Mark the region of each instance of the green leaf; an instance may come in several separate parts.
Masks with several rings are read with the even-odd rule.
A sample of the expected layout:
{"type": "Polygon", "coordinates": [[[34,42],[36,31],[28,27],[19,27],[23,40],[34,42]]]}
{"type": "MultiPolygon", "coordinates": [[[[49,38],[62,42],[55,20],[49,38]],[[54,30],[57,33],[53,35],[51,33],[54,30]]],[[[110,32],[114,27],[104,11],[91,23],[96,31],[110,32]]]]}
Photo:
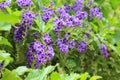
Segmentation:
{"type": "Polygon", "coordinates": [[[6,67],[9,63],[13,61],[13,59],[11,58],[9,53],[4,52],[0,52],[0,62],[4,61],[4,63],[3,67],[6,67]]]}
{"type": "Polygon", "coordinates": [[[5,7],[9,14],[12,14],[12,9],[11,11],[10,7],[7,6],[5,7]]]}
{"type": "Polygon", "coordinates": [[[1,36],[0,37],[0,45],[6,45],[12,47],[11,43],[5,38],[1,36]]]}
{"type": "Polygon", "coordinates": [[[120,0],[109,0],[109,1],[111,5],[114,9],[117,9],[118,6],[119,8],[120,0]]]}
{"type": "Polygon", "coordinates": [[[80,80],[88,80],[86,79],[90,76],[89,75],[86,71],[86,73],[80,75],[80,80]]]}
{"type": "Polygon", "coordinates": [[[30,69],[25,66],[21,66],[16,69],[14,70],[16,71],[18,75],[22,75],[26,72],[31,72],[33,70],[31,69],[30,69]]]}
{"type": "Polygon", "coordinates": [[[6,73],[5,74],[3,73],[4,76],[3,77],[1,80],[23,80],[17,75],[16,71],[12,70],[14,71],[9,72],[9,71],[6,73]]]}
{"type": "Polygon", "coordinates": [[[50,80],[64,80],[59,76],[61,75],[56,72],[53,72],[50,76],[50,80]]]}
{"type": "Polygon", "coordinates": [[[66,65],[68,66],[65,67],[71,68],[75,67],[77,65],[75,61],[76,60],[70,59],[66,61],[66,65]]]}
{"type": "Polygon", "coordinates": [[[97,26],[93,23],[92,22],[90,23],[92,28],[95,32],[98,32],[98,26],[97,26]]]}
{"type": "Polygon", "coordinates": [[[36,69],[37,70],[34,70],[30,73],[28,75],[26,79],[24,80],[41,80],[40,77],[40,70],[36,69]]]}
{"type": "Polygon", "coordinates": [[[89,79],[91,80],[95,80],[100,79],[103,77],[99,76],[93,76],[89,79]]]}
{"type": "Polygon", "coordinates": [[[10,31],[11,28],[11,24],[8,23],[0,22],[0,31],[10,31]]]}
{"type": "Polygon", "coordinates": [[[20,19],[18,18],[20,17],[13,14],[5,14],[1,12],[0,13],[0,22],[9,23],[11,23],[13,25],[17,23],[19,23],[20,19]]]}
{"type": "Polygon", "coordinates": [[[38,70],[33,70],[32,72],[28,74],[27,78],[24,80],[46,80],[46,78],[48,75],[50,73],[54,70],[57,65],[58,67],[58,63],[56,66],[49,66],[45,68],[41,69],[43,70],[36,69],[38,70]]]}
{"type": "Polygon", "coordinates": [[[74,80],[80,75],[76,73],[71,73],[70,75],[66,77],[66,80],[74,80]]]}
{"type": "Polygon", "coordinates": [[[47,6],[50,2],[50,0],[42,0],[40,1],[44,4],[42,5],[46,5],[47,6]]]}
{"type": "Polygon", "coordinates": [[[40,72],[40,76],[41,80],[44,80],[45,77],[54,70],[56,66],[48,66],[48,67],[44,69],[40,72]]]}
{"type": "Polygon", "coordinates": [[[52,30],[53,28],[53,18],[51,18],[47,23],[45,26],[44,30],[42,31],[47,32],[48,32],[52,30]]]}

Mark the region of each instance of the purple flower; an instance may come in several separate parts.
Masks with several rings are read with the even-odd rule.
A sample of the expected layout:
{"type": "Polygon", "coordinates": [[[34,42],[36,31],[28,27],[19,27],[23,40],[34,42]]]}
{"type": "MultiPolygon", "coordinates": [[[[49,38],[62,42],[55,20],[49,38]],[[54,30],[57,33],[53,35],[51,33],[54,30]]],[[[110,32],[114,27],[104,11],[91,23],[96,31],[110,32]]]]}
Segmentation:
{"type": "Polygon", "coordinates": [[[69,16],[68,18],[67,16],[66,22],[66,26],[70,27],[74,27],[73,18],[73,16],[69,16]]]}
{"type": "Polygon", "coordinates": [[[44,13],[42,16],[42,18],[44,22],[48,22],[49,19],[53,17],[48,13],[44,13]]]}
{"type": "Polygon", "coordinates": [[[82,10],[83,8],[83,4],[84,0],[76,0],[76,3],[72,6],[72,10],[79,11],[77,10],[82,10]]]}
{"type": "Polygon", "coordinates": [[[90,18],[92,18],[92,16],[95,16],[99,18],[102,18],[103,16],[99,9],[100,8],[91,8],[90,11],[90,18]]]}
{"type": "Polygon", "coordinates": [[[42,9],[43,15],[42,13],[42,18],[44,22],[49,22],[47,21],[53,17],[51,16],[55,14],[55,11],[49,8],[43,7],[42,9]]]}
{"type": "Polygon", "coordinates": [[[29,11],[30,12],[24,12],[22,15],[22,17],[21,24],[27,26],[25,25],[30,26],[33,24],[33,20],[35,16],[35,14],[33,14],[33,13],[29,11]]]}
{"type": "Polygon", "coordinates": [[[9,0],[5,2],[1,2],[0,5],[0,9],[2,9],[6,7],[11,5],[11,1],[9,0]]]}
{"type": "Polygon", "coordinates": [[[63,43],[68,45],[68,42],[70,41],[68,41],[70,34],[65,33],[64,36],[65,34],[63,41],[63,43]]]}
{"type": "Polygon", "coordinates": [[[69,50],[69,48],[74,48],[75,45],[74,40],[73,38],[71,41],[68,40],[70,35],[69,32],[67,35],[66,33],[63,39],[58,38],[57,41],[57,45],[59,48],[61,53],[62,52],[67,53],[69,50]]]}
{"type": "Polygon", "coordinates": [[[69,51],[68,45],[64,44],[60,44],[59,47],[60,47],[60,51],[66,53],[69,51]]]}
{"type": "Polygon", "coordinates": [[[75,40],[73,38],[70,42],[69,40],[69,46],[68,44],[69,48],[74,48],[75,46],[75,40]]]}
{"type": "Polygon", "coordinates": [[[54,22],[55,27],[55,31],[59,31],[65,26],[65,22],[61,19],[55,19],[54,22]]]}
{"type": "Polygon", "coordinates": [[[78,52],[82,53],[83,52],[87,50],[87,45],[83,40],[82,42],[78,42],[77,44],[78,52]]]}
{"type": "Polygon", "coordinates": [[[57,41],[57,45],[60,46],[60,44],[63,44],[63,40],[58,38],[57,41]]]}
{"type": "Polygon", "coordinates": [[[80,20],[86,17],[87,17],[88,13],[87,15],[87,12],[85,12],[77,11],[75,17],[79,19],[80,20]]]}
{"type": "Polygon", "coordinates": [[[17,2],[18,6],[23,7],[28,7],[32,5],[33,4],[32,0],[17,0],[17,2]]]}
{"type": "Polygon", "coordinates": [[[25,26],[24,28],[21,24],[14,32],[14,41],[16,42],[20,42],[23,38],[25,30],[25,26]]]}
{"type": "Polygon", "coordinates": [[[38,39],[39,34],[37,33],[33,33],[34,39],[38,39]]]}
{"type": "Polygon", "coordinates": [[[65,20],[69,15],[66,10],[67,9],[59,8],[58,7],[58,12],[60,19],[65,20]]]}
{"type": "Polygon", "coordinates": [[[48,45],[51,45],[52,43],[51,38],[49,34],[44,34],[42,38],[43,38],[44,42],[48,45]]]}
{"type": "Polygon", "coordinates": [[[27,59],[27,67],[31,68],[32,67],[39,68],[41,64],[43,64],[49,60],[51,60],[54,56],[54,51],[51,45],[47,47],[47,46],[44,45],[38,41],[35,40],[35,41],[30,44],[28,48],[27,57],[26,55],[27,59]],[[33,65],[35,66],[32,66],[33,65]]]}
{"type": "Polygon", "coordinates": [[[76,3],[83,4],[84,0],[76,0],[76,3]]]}
{"type": "Polygon", "coordinates": [[[103,55],[104,53],[104,57],[107,58],[108,56],[108,52],[107,48],[105,44],[101,44],[101,49],[100,50],[103,55]]]}
{"type": "Polygon", "coordinates": [[[79,18],[75,17],[73,17],[73,22],[74,26],[80,26],[81,24],[79,18]]]}
{"type": "Polygon", "coordinates": [[[58,47],[59,46],[61,52],[67,53],[69,50],[68,44],[67,46],[65,43],[64,44],[62,39],[58,39],[57,42],[58,47]]]}
{"type": "Polygon", "coordinates": [[[51,60],[54,56],[55,52],[54,54],[54,48],[53,50],[52,46],[48,46],[47,56],[48,60],[51,60]]]}
{"type": "Polygon", "coordinates": [[[72,7],[72,10],[79,11],[77,10],[82,10],[83,9],[83,5],[81,4],[76,4],[78,3],[74,4],[72,7]]]}
{"type": "Polygon", "coordinates": [[[67,14],[71,9],[71,7],[69,5],[65,4],[64,6],[64,10],[66,11],[67,14]]]}
{"type": "Polygon", "coordinates": [[[79,18],[78,18],[74,16],[69,16],[68,18],[67,16],[66,22],[66,26],[70,27],[79,26],[80,25],[80,21],[79,18]]]}

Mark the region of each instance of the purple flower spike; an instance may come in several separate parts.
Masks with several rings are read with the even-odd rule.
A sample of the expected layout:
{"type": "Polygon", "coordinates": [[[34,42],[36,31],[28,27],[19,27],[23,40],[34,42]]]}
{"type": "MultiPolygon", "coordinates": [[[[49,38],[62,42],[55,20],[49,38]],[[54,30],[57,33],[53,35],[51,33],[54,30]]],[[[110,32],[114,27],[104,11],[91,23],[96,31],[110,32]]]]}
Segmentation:
{"type": "Polygon", "coordinates": [[[103,54],[105,58],[108,58],[108,52],[107,48],[105,44],[101,44],[101,49],[100,50],[102,54],[103,54]]]}
{"type": "Polygon", "coordinates": [[[32,5],[33,4],[32,0],[17,0],[17,2],[18,6],[23,7],[28,7],[32,5]]]}
{"type": "Polygon", "coordinates": [[[44,34],[44,36],[42,37],[44,41],[47,45],[51,45],[52,43],[51,38],[49,34],[44,34]]]}
{"type": "Polygon", "coordinates": [[[103,19],[103,17],[102,13],[101,13],[99,8],[91,8],[90,11],[90,18],[92,18],[92,15],[97,17],[101,19],[102,17],[103,19]]]}
{"type": "Polygon", "coordinates": [[[87,50],[87,45],[83,40],[82,42],[78,42],[77,46],[78,48],[78,52],[82,53],[83,52],[87,50]]]}
{"type": "Polygon", "coordinates": [[[69,40],[69,48],[71,48],[71,49],[75,47],[75,40],[73,38],[70,42],[69,40]]]}
{"type": "Polygon", "coordinates": [[[22,15],[22,19],[21,23],[22,25],[26,25],[31,26],[33,24],[33,20],[35,16],[35,14],[33,14],[33,13],[29,11],[30,12],[24,12],[22,15]]]}
{"type": "Polygon", "coordinates": [[[24,27],[20,25],[15,31],[14,34],[14,41],[16,42],[20,42],[23,38],[25,30],[25,27],[24,27]]]}
{"type": "Polygon", "coordinates": [[[11,5],[11,1],[9,0],[5,2],[1,2],[0,5],[0,9],[2,9],[6,7],[11,5]]]}
{"type": "Polygon", "coordinates": [[[43,64],[49,60],[50,60],[54,57],[54,53],[55,54],[53,49],[51,45],[50,44],[47,48],[46,46],[42,44],[38,41],[35,40],[35,41],[30,44],[28,48],[27,57],[26,55],[27,59],[27,67],[31,68],[33,66],[31,65],[35,65],[33,67],[37,68],[36,69],[40,67],[41,64],[43,64]]]}

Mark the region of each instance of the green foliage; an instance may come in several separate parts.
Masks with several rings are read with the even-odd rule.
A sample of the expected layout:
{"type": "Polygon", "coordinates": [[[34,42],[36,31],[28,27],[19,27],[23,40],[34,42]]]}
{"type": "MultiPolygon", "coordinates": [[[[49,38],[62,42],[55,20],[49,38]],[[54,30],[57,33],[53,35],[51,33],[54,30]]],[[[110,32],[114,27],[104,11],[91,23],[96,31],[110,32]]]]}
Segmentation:
{"type": "Polygon", "coordinates": [[[58,67],[58,63],[56,66],[49,66],[45,68],[44,68],[41,70],[37,69],[32,71],[32,72],[28,74],[27,78],[24,80],[47,80],[47,78],[48,74],[49,74],[54,70],[57,65],[58,67]]]}
{"type": "Polygon", "coordinates": [[[3,75],[2,79],[0,79],[1,80],[23,80],[17,75],[16,71],[12,70],[14,71],[10,71],[6,69],[5,69],[3,73],[3,75]]]}
{"type": "Polygon", "coordinates": [[[0,37],[0,45],[6,45],[12,47],[11,43],[5,38],[1,36],[0,37]]]}
{"type": "Polygon", "coordinates": [[[92,80],[97,80],[103,78],[100,76],[93,76],[89,79],[92,80]]]}
{"type": "Polygon", "coordinates": [[[12,24],[6,23],[1,22],[0,25],[0,31],[10,31],[11,27],[11,25],[12,24]]]}
{"type": "Polygon", "coordinates": [[[19,23],[20,18],[19,17],[19,16],[12,14],[5,14],[2,12],[0,12],[0,22],[9,23],[13,25],[16,23],[19,23]]]}
{"type": "Polygon", "coordinates": [[[27,72],[31,72],[33,70],[31,69],[30,69],[25,66],[21,66],[16,69],[14,70],[16,71],[18,75],[22,75],[27,72]]]}
{"type": "Polygon", "coordinates": [[[3,68],[4,67],[6,67],[9,63],[13,61],[13,60],[10,56],[10,54],[5,52],[6,51],[0,51],[0,63],[3,62],[4,62],[3,68]]]}

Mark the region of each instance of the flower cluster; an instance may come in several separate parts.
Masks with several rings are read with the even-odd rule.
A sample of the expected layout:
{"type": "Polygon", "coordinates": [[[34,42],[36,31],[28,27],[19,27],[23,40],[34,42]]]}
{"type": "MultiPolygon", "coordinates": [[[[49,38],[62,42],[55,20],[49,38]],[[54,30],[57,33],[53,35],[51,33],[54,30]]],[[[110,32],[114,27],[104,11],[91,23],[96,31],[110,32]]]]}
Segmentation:
{"type": "Polygon", "coordinates": [[[22,39],[24,35],[25,30],[25,26],[24,28],[21,24],[14,32],[14,41],[16,42],[20,42],[22,39]]]}
{"type": "Polygon", "coordinates": [[[65,34],[64,39],[59,39],[58,37],[57,44],[59,47],[61,52],[67,53],[69,50],[70,49],[74,48],[75,46],[74,39],[70,40],[68,40],[69,36],[69,34],[65,34]]]}
{"type": "Polygon", "coordinates": [[[90,11],[90,18],[92,18],[92,16],[97,16],[95,17],[102,18],[103,17],[102,12],[101,13],[99,8],[91,8],[90,11]]]}
{"type": "Polygon", "coordinates": [[[105,44],[101,44],[101,49],[100,50],[103,55],[104,53],[104,57],[107,58],[108,57],[108,53],[107,48],[105,44]]]}
{"type": "Polygon", "coordinates": [[[17,0],[17,2],[18,6],[23,7],[28,7],[33,4],[32,0],[17,0]]]}
{"type": "Polygon", "coordinates": [[[83,52],[87,50],[87,43],[84,41],[80,41],[82,42],[78,42],[77,45],[78,52],[82,53],[83,52]]]}
{"type": "Polygon", "coordinates": [[[47,34],[44,34],[42,38],[43,38],[44,42],[48,45],[51,45],[52,43],[50,35],[46,33],[47,34]]]}
{"type": "MultiPolygon", "coordinates": [[[[88,14],[89,12],[83,10],[85,9],[84,4],[84,0],[76,0],[76,2],[71,6],[67,4],[66,3],[62,9],[62,7],[57,9],[57,12],[55,9],[55,11],[49,8],[45,8],[45,6],[42,10],[43,14],[42,17],[43,21],[47,22],[51,17],[52,19],[52,15],[54,14],[57,15],[53,21],[54,26],[55,26],[54,30],[56,33],[58,38],[56,42],[57,42],[57,46],[59,47],[61,52],[67,53],[68,52],[70,48],[74,48],[76,47],[78,51],[78,52],[82,53],[86,51],[87,50],[87,46],[88,46],[87,42],[83,41],[79,42],[77,41],[76,43],[74,39],[69,40],[69,35],[67,34],[66,33],[63,39],[60,38],[61,31],[62,33],[63,28],[68,27],[73,28],[71,29],[75,29],[75,27],[80,26],[82,26],[82,22],[88,17],[88,14]]],[[[103,17],[102,12],[100,12],[99,8],[91,8],[90,10],[90,14],[89,14],[91,18],[94,16],[99,17],[97,18],[101,18],[103,17]]],[[[48,35],[45,35],[44,40],[46,44],[50,44],[51,42],[51,41],[48,35]]],[[[90,36],[89,34],[85,34],[84,38],[89,38],[90,36]]]]}
{"type": "MultiPolygon", "coordinates": [[[[27,67],[31,68],[32,67],[39,68],[41,64],[43,64],[49,60],[51,60],[52,59],[54,55],[54,51],[52,47],[52,45],[49,45],[45,46],[45,45],[36,40],[30,44],[28,48],[27,57],[27,67]]],[[[48,44],[49,40],[47,39],[46,41],[46,37],[44,36],[48,36],[47,37],[49,36],[49,39],[51,37],[47,34],[46,34],[42,37],[44,37],[45,44],[46,42],[48,44]]]]}
{"type": "Polygon", "coordinates": [[[44,7],[42,10],[43,14],[42,13],[42,18],[44,22],[49,22],[47,21],[53,17],[51,16],[55,14],[55,11],[52,9],[44,7]]]}
{"type": "Polygon", "coordinates": [[[54,22],[53,20],[55,27],[55,31],[58,32],[63,28],[66,27],[71,27],[80,26],[81,24],[81,20],[85,18],[86,16],[87,18],[87,14],[88,15],[86,11],[82,11],[83,6],[83,2],[85,1],[82,0],[76,0],[76,3],[72,6],[66,5],[65,3],[64,8],[58,8],[58,12],[59,16],[58,18],[55,18],[54,22]],[[74,14],[71,14],[71,12],[74,12],[74,14]]]}
{"type": "Polygon", "coordinates": [[[33,24],[33,20],[35,16],[35,14],[33,14],[33,13],[29,11],[30,12],[24,12],[22,15],[22,17],[21,24],[27,26],[31,26],[33,24]]]}
{"type": "Polygon", "coordinates": [[[33,19],[35,16],[36,15],[31,12],[26,12],[22,14],[22,19],[19,27],[15,30],[14,35],[14,41],[16,42],[20,42],[22,40],[23,36],[27,36],[25,35],[24,35],[26,31],[26,28],[28,31],[33,23],[33,19]]]}
{"type": "Polygon", "coordinates": [[[83,8],[83,4],[84,0],[76,0],[76,3],[72,6],[72,10],[79,11],[77,10],[82,10],[83,8]]]}
{"type": "Polygon", "coordinates": [[[6,6],[10,6],[11,5],[11,1],[9,0],[5,2],[1,2],[0,5],[0,9],[2,9],[6,7],[6,6]]]}

